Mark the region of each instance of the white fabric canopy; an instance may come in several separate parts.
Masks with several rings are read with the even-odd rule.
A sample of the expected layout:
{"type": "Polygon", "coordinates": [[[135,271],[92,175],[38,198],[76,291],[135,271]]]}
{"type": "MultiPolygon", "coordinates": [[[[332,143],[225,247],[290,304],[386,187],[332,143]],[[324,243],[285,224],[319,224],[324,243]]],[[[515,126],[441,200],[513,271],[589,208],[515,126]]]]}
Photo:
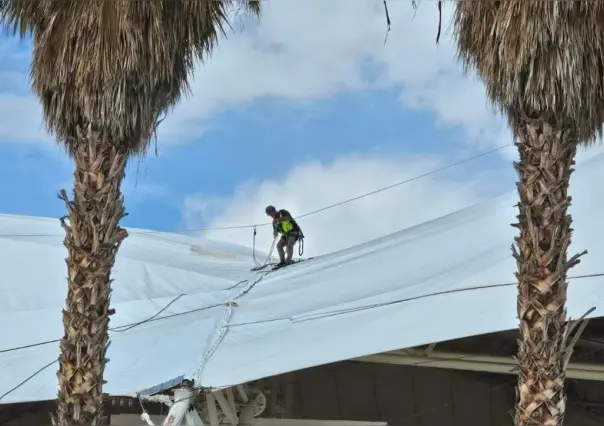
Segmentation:
{"type": "MultiPolygon", "coordinates": [[[[178,235],[133,230],[121,249],[114,271],[112,329],[142,322],[162,311],[155,319],[121,332],[112,331],[105,391],[116,396],[156,391],[185,377],[195,377],[198,384],[209,387],[222,387],[327,363],[439,341],[516,328],[515,265],[509,249],[517,230],[508,225],[515,219],[517,194],[511,193],[427,223],[346,250],[315,258],[272,273],[250,271],[253,266],[250,249],[178,235]]],[[[61,313],[66,292],[65,250],[62,244],[62,232],[56,220],[6,215],[0,217],[0,284],[2,288],[0,312],[0,396],[58,357],[58,340],[62,334],[61,313]]],[[[575,233],[572,253],[587,248],[590,252],[573,271],[569,294],[569,314],[576,318],[595,305],[598,309],[591,316],[599,316],[604,303],[604,269],[604,228],[600,216],[604,202],[604,188],[597,184],[604,175],[604,156],[598,156],[580,166],[571,184],[575,233]]],[[[57,393],[56,362],[0,400],[0,404],[53,399],[57,393]]]]}

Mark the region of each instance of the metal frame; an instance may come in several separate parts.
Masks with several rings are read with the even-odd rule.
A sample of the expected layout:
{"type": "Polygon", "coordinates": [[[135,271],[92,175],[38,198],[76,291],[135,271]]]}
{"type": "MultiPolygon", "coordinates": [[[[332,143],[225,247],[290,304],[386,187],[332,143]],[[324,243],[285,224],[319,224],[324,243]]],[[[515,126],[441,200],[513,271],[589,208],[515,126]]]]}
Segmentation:
{"type": "MultiPolygon", "coordinates": [[[[263,413],[266,408],[266,397],[261,390],[242,385],[221,390],[204,390],[194,389],[190,382],[185,381],[180,388],[175,389],[172,397],[166,395],[146,396],[140,396],[141,401],[161,402],[171,408],[163,421],[161,426],[176,426],[180,425],[195,426],[209,425],[216,426],[227,424],[233,426],[245,425],[250,424],[255,417],[263,413]]],[[[143,412],[141,419],[151,426],[155,425],[148,413],[143,412]]]]}
{"type": "MultiPolygon", "coordinates": [[[[162,395],[150,396],[141,396],[142,401],[160,402],[171,408],[161,424],[163,426],[177,426],[181,425],[194,426],[220,426],[224,425],[237,426],[375,426],[387,426],[384,422],[342,421],[272,418],[258,418],[267,408],[267,400],[265,394],[259,389],[245,385],[219,390],[200,390],[192,388],[190,382],[184,382],[181,388],[175,389],[173,396],[162,395]]],[[[143,412],[140,418],[150,426],[156,425],[147,413],[143,412]]]]}
{"type": "MultiPolygon", "coordinates": [[[[516,364],[513,358],[460,353],[439,352],[432,347],[427,350],[409,349],[384,353],[357,358],[352,361],[402,365],[483,372],[487,372],[499,374],[517,374],[515,370],[516,364]]],[[[576,379],[597,381],[604,382],[604,366],[600,365],[583,363],[569,363],[567,368],[566,377],[576,379]]]]}

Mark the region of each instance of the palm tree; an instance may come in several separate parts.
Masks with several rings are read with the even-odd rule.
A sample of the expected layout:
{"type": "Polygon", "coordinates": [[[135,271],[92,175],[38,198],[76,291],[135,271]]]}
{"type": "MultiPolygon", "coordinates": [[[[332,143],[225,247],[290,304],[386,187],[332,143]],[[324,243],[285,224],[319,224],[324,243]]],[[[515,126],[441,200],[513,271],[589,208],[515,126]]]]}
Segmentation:
{"type": "Polygon", "coordinates": [[[520,179],[517,186],[520,197],[518,223],[513,225],[521,230],[512,249],[517,262],[518,297],[517,306],[520,328],[518,359],[519,368],[515,422],[517,426],[540,425],[562,425],[565,411],[564,385],[568,343],[568,329],[566,323],[567,276],[569,269],[578,263],[580,254],[568,259],[567,252],[572,238],[571,218],[567,211],[572,201],[568,194],[569,182],[578,145],[593,143],[601,135],[604,116],[604,3],[597,1],[539,1],[535,0],[471,1],[457,1],[454,23],[459,55],[466,70],[475,69],[485,84],[488,97],[507,118],[519,152],[519,161],[514,164],[520,179]]]}
{"type": "MultiPolygon", "coordinates": [[[[98,0],[92,1],[0,0],[0,22],[22,35],[31,34],[33,38],[32,87],[42,104],[45,123],[75,162],[73,196],[71,201],[64,189],[59,196],[66,204],[68,221],[61,220],[66,234],[68,295],[63,313],[64,335],[60,342],[58,406],[54,422],[60,426],[102,424],[102,390],[108,340],[108,326],[110,314],[111,270],[119,248],[128,233],[118,225],[125,213],[123,196],[120,191],[128,161],[134,155],[144,155],[161,116],[176,104],[188,87],[188,77],[196,61],[210,54],[227,20],[229,2],[202,0],[156,0],[140,1],[98,0]]],[[[251,1],[246,4],[246,10],[259,15],[259,2],[251,1]]]]}

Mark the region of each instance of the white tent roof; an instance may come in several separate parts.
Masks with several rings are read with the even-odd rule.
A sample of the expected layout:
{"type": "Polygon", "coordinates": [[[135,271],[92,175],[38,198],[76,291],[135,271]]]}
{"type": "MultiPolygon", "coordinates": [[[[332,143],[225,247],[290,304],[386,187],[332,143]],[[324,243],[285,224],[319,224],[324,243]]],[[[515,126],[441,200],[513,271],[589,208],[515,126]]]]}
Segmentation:
{"type": "MultiPolygon", "coordinates": [[[[511,193],[438,219],[343,251],[312,259],[270,274],[252,272],[251,249],[170,234],[141,234],[134,230],[121,249],[114,271],[113,307],[117,308],[110,325],[115,328],[144,321],[165,308],[155,319],[129,329],[111,333],[105,391],[114,395],[127,395],[159,389],[185,377],[199,377],[201,386],[223,387],[312,366],[440,341],[515,328],[517,324],[514,275],[515,265],[509,250],[516,229],[509,227],[515,216],[516,193],[511,193]]],[[[0,217],[0,324],[0,396],[58,357],[58,338],[62,336],[61,311],[66,291],[62,232],[56,220],[4,215],[0,217]]],[[[572,279],[569,294],[569,314],[576,318],[593,306],[604,307],[604,271],[600,261],[604,256],[604,230],[600,216],[604,199],[604,186],[591,184],[602,180],[604,156],[599,156],[580,166],[573,180],[575,230],[574,251],[587,248],[591,251],[570,275],[584,277],[572,279]]],[[[56,391],[56,362],[0,400],[4,403],[54,399],[56,391]]],[[[599,308],[592,316],[601,316],[599,308]]]]}

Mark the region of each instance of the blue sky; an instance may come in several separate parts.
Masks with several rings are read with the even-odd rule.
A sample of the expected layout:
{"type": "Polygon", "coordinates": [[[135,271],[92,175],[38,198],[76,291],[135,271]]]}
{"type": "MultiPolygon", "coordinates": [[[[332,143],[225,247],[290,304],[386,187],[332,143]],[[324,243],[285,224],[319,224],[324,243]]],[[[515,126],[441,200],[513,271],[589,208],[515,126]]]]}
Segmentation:
{"type": "MultiPolygon", "coordinates": [[[[413,22],[406,14],[409,5],[392,6],[394,27],[387,45],[383,46],[384,26],[381,9],[370,5],[361,10],[350,2],[335,1],[331,6],[316,4],[303,10],[291,10],[294,4],[267,4],[262,22],[239,30],[222,43],[205,67],[198,67],[193,82],[193,96],[178,106],[159,129],[157,157],[152,150],[146,158],[132,160],[124,187],[129,215],[125,225],[166,230],[261,220],[263,202],[294,205],[299,211],[334,202],[464,158],[512,141],[502,121],[488,110],[480,82],[462,75],[449,40],[434,46],[431,9],[420,10],[413,22]],[[319,26],[328,7],[342,11],[316,34],[302,33],[299,21],[315,20],[319,26]]],[[[71,163],[43,130],[37,101],[29,89],[28,72],[31,44],[4,37],[0,41],[0,136],[1,212],[56,217],[65,213],[56,191],[71,184],[71,163]]],[[[429,218],[514,188],[510,157],[508,151],[485,157],[442,174],[426,188],[421,182],[412,183],[414,193],[385,196],[383,205],[372,206],[386,210],[400,209],[400,226],[406,225],[406,209],[414,209],[411,216],[429,218]],[[446,198],[454,196],[449,189],[444,197],[440,189],[462,187],[459,200],[437,208],[423,200],[430,197],[446,198]],[[427,208],[425,215],[414,210],[427,208]]]]}

